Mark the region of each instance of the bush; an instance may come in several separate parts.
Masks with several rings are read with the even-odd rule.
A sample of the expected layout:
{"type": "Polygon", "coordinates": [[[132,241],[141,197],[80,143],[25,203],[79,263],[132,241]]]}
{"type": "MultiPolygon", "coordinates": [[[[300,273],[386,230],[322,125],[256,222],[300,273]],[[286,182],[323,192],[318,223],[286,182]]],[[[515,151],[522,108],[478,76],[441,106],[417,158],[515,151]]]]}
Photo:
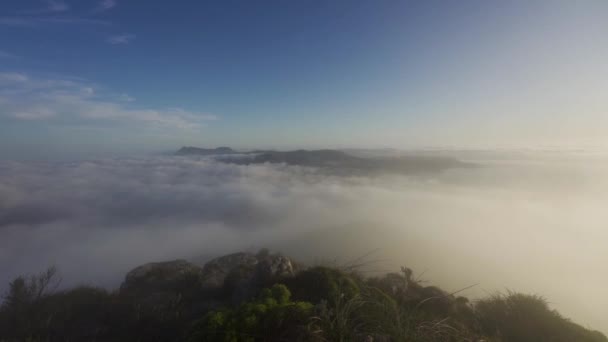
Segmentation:
{"type": "Polygon", "coordinates": [[[250,302],[245,303],[233,310],[222,310],[209,313],[199,322],[195,326],[188,341],[249,342],[260,341],[301,341],[306,340],[306,326],[313,312],[313,305],[307,302],[294,302],[290,300],[291,294],[286,285],[276,284],[269,289],[264,289],[258,298],[250,302]]]}
{"type": "Polygon", "coordinates": [[[14,279],[9,285],[9,289],[3,297],[3,303],[0,309],[0,339],[5,338],[21,340],[36,340],[48,335],[48,330],[52,314],[51,309],[45,300],[58,285],[60,281],[57,275],[57,271],[55,267],[51,267],[40,274],[29,276],[20,276],[14,279]]]}
{"type": "Polygon", "coordinates": [[[39,306],[44,309],[48,318],[48,327],[44,333],[50,340],[59,341],[65,341],[92,340],[107,335],[112,322],[110,321],[113,312],[111,296],[106,290],[98,288],[86,286],[81,286],[70,290],[62,291],[46,297],[39,306]]]}
{"type": "Polygon", "coordinates": [[[349,299],[355,297],[360,291],[361,279],[357,276],[353,274],[348,274],[336,269],[319,266],[298,273],[295,277],[285,280],[285,283],[292,292],[294,299],[308,301],[317,304],[324,301],[334,302],[340,298],[345,299],[349,299]]]}
{"type": "Polygon", "coordinates": [[[538,342],[547,341],[557,342],[564,341],[608,341],[603,334],[586,329],[562,317],[558,312],[550,309],[547,302],[543,297],[511,292],[505,294],[497,294],[477,302],[475,309],[481,328],[486,334],[497,337],[504,341],[538,342]]]}

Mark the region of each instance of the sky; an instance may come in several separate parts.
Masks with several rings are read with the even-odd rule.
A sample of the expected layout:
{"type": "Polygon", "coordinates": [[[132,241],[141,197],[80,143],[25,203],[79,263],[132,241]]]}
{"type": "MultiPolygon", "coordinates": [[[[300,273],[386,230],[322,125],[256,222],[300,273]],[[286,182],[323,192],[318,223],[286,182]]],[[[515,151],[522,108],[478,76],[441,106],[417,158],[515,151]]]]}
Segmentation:
{"type": "Polygon", "coordinates": [[[608,2],[604,1],[395,1],[312,0],[306,1],[259,1],[27,0],[7,0],[0,2],[0,158],[45,158],[168,151],[183,145],[208,146],[227,145],[239,148],[391,147],[396,148],[608,148],[608,96],[608,2]]]}

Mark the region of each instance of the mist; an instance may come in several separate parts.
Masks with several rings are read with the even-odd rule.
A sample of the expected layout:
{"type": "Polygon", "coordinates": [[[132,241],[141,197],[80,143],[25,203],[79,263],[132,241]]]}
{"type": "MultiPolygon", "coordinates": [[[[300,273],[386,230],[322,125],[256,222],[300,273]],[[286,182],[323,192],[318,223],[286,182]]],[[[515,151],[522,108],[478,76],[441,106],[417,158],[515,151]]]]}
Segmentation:
{"type": "Polygon", "coordinates": [[[389,272],[405,264],[424,280],[450,291],[477,284],[463,294],[473,298],[508,289],[543,295],[561,313],[585,324],[608,331],[606,318],[608,273],[602,270],[608,259],[607,242],[608,158],[601,154],[553,151],[493,151],[477,152],[455,151],[424,152],[432,155],[448,155],[478,165],[473,168],[454,168],[439,173],[415,174],[335,175],[315,168],[274,164],[241,165],[222,163],[211,158],[162,156],[118,159],[114,158],[63,162],[0,161],[0,291],[18,274],[37,272],[53,264],[60,269],[64,287],[83,283],[113,288],[118,286],[127,271],[142,263],[180,258],[202,260],[230,252],[268,247],[309,263],[346,261],[368,254],[369,263],[363,272],[389,272]]]}

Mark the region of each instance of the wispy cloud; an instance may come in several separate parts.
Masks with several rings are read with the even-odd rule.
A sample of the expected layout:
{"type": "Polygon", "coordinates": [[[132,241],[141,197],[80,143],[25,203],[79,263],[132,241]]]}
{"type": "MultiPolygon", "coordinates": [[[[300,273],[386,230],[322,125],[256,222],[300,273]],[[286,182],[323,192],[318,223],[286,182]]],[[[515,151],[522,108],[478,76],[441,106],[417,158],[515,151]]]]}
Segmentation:
{"type": "Polygon", "coordinates": [[[70,79],[49,79],[33,77],[23,73],[7,72],[0,74],[0,120],[41,121],[84,124],[89,123],[116,122],[122,124],[135,123],[146,126],[179,129],[196,129],[205,125],[207,121],[218,119],[214,115],[186,110],[181,108],[158,109],[135,107],[134,101],[126,101],[122,95],[115,95],[97,91],[95,86],[82,81],[70,79]]]}
{"type": "MultiPolygon", "coordinates": [[[[106,25],[110,24],[108,21],[92,18],[82,14],[75,13],[69,14],[71,7],[65,0],[45,0],[47,7],[41,8],[24,10],[8,16],[0,17],[0,25],[16,27],[35,27],[52,24],[87,24],[106,25]]],[[[117,5],[115,0],[102,0],[93,11],[93,13],[107,10],[117,5]]]]}
{"type": "Polygon", "coordinates": [[[117,4],[116,0],[103,0],[99,2],[97,9],[97,11],[105,11],[114,8],[117,4]]]}
{"type": "Polygon", "coordinates": [[[137,37],[133,34],[120,34],[122,35],[117,35],[109,37],[107,40],[108,43],[115,45],[123,45],[128,44],[137,37]]]}
{"type": "Polygon", "coordinates": [[[46,25],[58,24],[65,25],[75,24],[98,25],[110,25],[110,22],[104,20],[76,17],[47,17],[25,16],[12,16],[10,17],[0,17],[0,25],[16,27],[27,27],[31,28],[46,25]]]}
{"type": "Polygon", "coordinates": [[[54,12],[62,12],[66,11],[70,9],[70,7],[65,1],[59,0],[47,0],[48,8],[49,11],[54,12]]]}
{"type": "MultiPolygon", "coordinates": [[[[0,26],[6,26],[18,28],[39,29],[57,25],[61,26],[80,25],[111,25],[110,21],[95,18],[96,13],[106,11],[116,6],[116,0],[101,0],[96,7],[86,12],[80,13],[72,13],[67,2],[63,0],[45,0],[47,6],[42,8],[19,11],[11,15],[0,17],[0,26]]],[[[123,35],[111,36],[106,41],[111,44],[127,44],[135,38],[135,35],[129,34],[121,34],[123,35]]],[[[0,51],[0,58],[8,58],[12,55],[0,51]]]]}
{"type": "Polygon", "coordinates": [[[127,102],[131,102],[135,101],[135,98],[125,93],[124,93],[119,96],[120,100],[127,102]]]}
{"type": "Polygon", "coordinates": [[[29,79],[25,74],[14,72],[3,72],[5,73],[0,73],[0,86],[3,85],[15,84],[16,83],[25,82],[29,80],[29,79]]]}
{"type": "Polygon", "coordinates": [[[32,27],[37,26],[38,22],[38,18],[30,17],[16,16],[12,16],[14,17],[0,17],[0,25],[18,27],[32,27]]]}
{"type": "Polygon", "coordinates": [[[1,50],[0,51],[0,59],[13,59],[18,58],[18,56],[8,52],[1,50]]]}
{"type": "Polygon", "coordinates": [[[42,8],[31,9],[19,11],[20,14],[31,15],[48,14],[53,13],[66,12],[70,10],[70,6],[66,2],[62,0],[45,0],[46,6],[42,8]]]}

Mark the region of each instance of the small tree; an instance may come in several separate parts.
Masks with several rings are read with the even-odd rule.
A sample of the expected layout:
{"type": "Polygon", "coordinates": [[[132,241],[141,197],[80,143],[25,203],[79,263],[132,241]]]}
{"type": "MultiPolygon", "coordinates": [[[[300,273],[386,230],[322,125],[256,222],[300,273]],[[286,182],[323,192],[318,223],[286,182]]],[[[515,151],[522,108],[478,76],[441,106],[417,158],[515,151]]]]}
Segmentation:
{"type": "Polygon", "coordinates": [[[9,285],[9,289],[3,297],[3,302],[0,308],[0,315],[6,318],[1,320],[4,324],[0,327],[0,331],[9,336],[0,336],[0,337],[10,337],[22,339],[31,338],[42,333],[47,327],[50,321],[51,313],[47,312],[42,306],[41,301],[53,292],[57,288],[60,283],[60,279],[57,275],[57,270],[54,266],[39,274],[28,276],[20,276],[14,279],[9,285]]]}

